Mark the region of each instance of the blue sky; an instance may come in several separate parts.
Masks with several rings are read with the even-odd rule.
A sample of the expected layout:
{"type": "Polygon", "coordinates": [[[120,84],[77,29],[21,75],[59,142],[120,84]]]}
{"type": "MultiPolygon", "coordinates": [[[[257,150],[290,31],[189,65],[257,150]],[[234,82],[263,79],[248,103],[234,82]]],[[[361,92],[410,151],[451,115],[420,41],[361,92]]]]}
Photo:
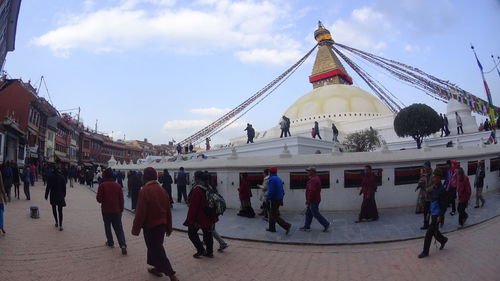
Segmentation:
{"type": "MultiPolygon", "coordinates": [[[[497,31],[500,26],[500,0],[464,1],[433,0],[315,1],[281,0],[271,1],[222,1],[210,0],[188,1],[162,0],[101,0],[97,1],[53,0],[49,6],[44,1],[24,0],[21,5],[17,31],[16,50],[8,55],[5,68],[10,77],[31,80],[34,85],[42,75],[46,78],[51,100],[58,109],[81,107],[81,118],[92,128],[98,118],[98,130],[112,134],[117,138],[136,139],[147,138],[154,143],[165,143],[173,138],[179,141],[256,92],[294,63],[314,45],[313,33],[321,19],[337,42],[400,61],[419,68],[442,79],[451,81],[482,98],[486,99],[479,71],[469,45],[473,43],[486,71],[494,67],[490,55],[500,55],[500,38],[497,31]]],[[[308,81],[314,58],[310,58],[286,83],[234,125],[213,139],[217,143],[242,134],[246,122],[252,123],[257,130],[267,129],[275,125],[288,106],[313,88],[308,81]]],[[[445,106],[417,91],[376,72],[375,68],[362,64],[407,105],[418,102],[430,104],[438,111],[445,111],[445,106]]],[[[496,106],[500,105],[500,78],[495,71],[486,75],[496,106]]],[[[357,86],[367,89],[359,77],[347,68],[357,86]]],[[[48,92],[42,87],[40,95],[48,98],[48,92]]]]}

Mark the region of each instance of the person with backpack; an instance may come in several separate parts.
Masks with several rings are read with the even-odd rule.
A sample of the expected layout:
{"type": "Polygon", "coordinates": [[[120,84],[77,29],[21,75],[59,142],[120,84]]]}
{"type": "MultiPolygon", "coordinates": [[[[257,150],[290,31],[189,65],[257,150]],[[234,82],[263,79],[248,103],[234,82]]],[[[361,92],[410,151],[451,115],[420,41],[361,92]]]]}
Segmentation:
{"type": "Polygon", "coordinates": [[[457,179],[457,183],[458,205],[457,209],[459,214],[459,218],[458,219],[459,225],[463,227],[468,217],[468,215],[465,210],[466,209],[471,196],[471,187],[468,176],[464,172],[463,168],[458,168],[457,179]]]}
{"type": "Polygon", "coordinates": [[[269,226],[265,231],[272,232],[276,232],[276,223],[278,223],[286,232],[287,235],[290,230],[292,225],[280,217],[279,207],[283,205],[284,191],[283,186],[283,182],[281,178],[277,176],[277,167],[274,166],[269,168],[270,174],[268,185],[268,191],[266,195],[266,200],[270,202],[269,226]]]}
{"type": "Polygon", "coordinates": [[[212,231],[213,225],[218,219],[215,217],[208,216],[206,213],[207,201],[206,189],[204,185],[205,180],[203,171],[195,171],[194,178],[195,184],[190,193],[188,200],[189,206],[186,219],[184,225],[188,227],[188,235],[190,240],[196,249],[198,251],[192,256],[195,258],[199,258],[202,256],[213,258],[213,235],[212,231]],[[206,247],[205,248],[198,235],[200,228],[203,233],[203,240],[206,247]]]}
{"type": "MultiPolygon", "coordinates": [[[[218,252],[223,252],[226,248],[230,247],[229,246],[218,233],[215,228],[216,222],[214,222],[212,229],[212,233],[214,238],[219,244],[218,252]]],[[[214,193],[218,195],[223,200],[222,196],[219,194],[217,189],[216,184],[211,184],[210,177],[210,173],[209,175],[208,171],[204,171],[205,182],[205,186],[207,189],[207,193],[213,192],[214,193]]],[[[214,203],[210,202],[211,197],[209,193],[207,200],[207,201],[209,209],[211,205],[216,205],[215,201],[214,203]]],[[[217,211],[215,210],[214,209],[214,214],[217,218],[217,221],[219,215],[217,211]]],[[[218,208],[215,206],[213,206],[213,208],[218,208]]]]}
{"type": "Polygon", "coordinates": [[[154,266],[148,269],[148,272],[160,278],[164,274],[168,276],[171,281],[179,281],[166,254],[163,244],[165,236],[170,236],[172,232],[172,221],[171,210],[168,206],[170,201],[168,194],[161,186],[157,180],[158,176],[157,172],[153,167],[149,167],[144,170],[143,179],[145,183],[139,194],[139,198],[132,228],[132,235],[139,236],[142,227],[145,242],[147,249],[147,264],[154,266]]]}
{"type": "Polygon", "coordinates": [[[432,237],[435,237],[437,241],[441,243],[440,250],[442,250],[449,239],[443,236],[439,230],[439,222],[444,213],[447,202],[447,195],[445,191],[441,182],[442,173],[440,169],[436,169],[433,171],[433,175],[431,179],[432,183],[432,189],[430,190],[431,202],[430,208],[431,216],[431,222],[427,230],[424,241],[424,245],[423,250],[418,256],[418,258],[424,258],[428,256],[431,243],[432,237]]]}
{"type": "Polygon", "coordinates": [[[251,199],[252,195],[251,188],[250,184],[247,179],[248,176],[247,173],[242,173],[240,176],[240,184],[238,189],[240,202],[241,202],[241,206],[240,210],[237,215],[246,217],[250,218],[254,218],[255,217],[255,213],[251,205],[251,199]]]}
{"type": "Polygon", "coordinates": [[[482,194],[484,184],[485,172],[484,164],[484,160],[480,160],[478,163],[478,166],[476,171],[476,175],[474,183],[474,187],[476,188],[476,204],[474,208],[478,208],[480,207],[479,203],[481,200],[481,207],[483,207],[485,203],[485,200],[482,194]]]}

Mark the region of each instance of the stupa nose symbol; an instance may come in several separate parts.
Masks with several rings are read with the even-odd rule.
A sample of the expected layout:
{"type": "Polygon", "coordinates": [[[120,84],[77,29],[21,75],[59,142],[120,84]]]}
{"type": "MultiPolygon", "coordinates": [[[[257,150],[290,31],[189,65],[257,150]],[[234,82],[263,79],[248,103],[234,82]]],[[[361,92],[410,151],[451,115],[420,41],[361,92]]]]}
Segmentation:
{"type": "Polygon", "coordinates": [[[329,30],[325,28],[321,21],[318,21],[318,28],[314,33],[315,40],[319,43],[326,42],[324,41],[333,42],[333,40],[331,34],[329,30]]]}

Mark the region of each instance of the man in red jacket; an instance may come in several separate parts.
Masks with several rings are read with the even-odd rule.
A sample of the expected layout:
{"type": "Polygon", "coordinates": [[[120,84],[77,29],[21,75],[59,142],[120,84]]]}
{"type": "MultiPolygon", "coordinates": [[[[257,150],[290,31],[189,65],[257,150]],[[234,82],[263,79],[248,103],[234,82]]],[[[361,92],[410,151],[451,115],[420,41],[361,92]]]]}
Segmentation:
{"type": "Polygon", "coordinates": [[[213,258],[213,235],[211,230],[213,225],[218,219],[215,217],[206,216],[205,209],[207,201],[204,184],[204,173],[201,171],[196,171],[194,175],[195,185],[190,193],[188,200],[189,204],[189,207],[186,220],[185,219],[184,225],[188,227],[188,234],[189,238],[197,250],[197,252],[192,256],[195,258],[199,258],[202,256],[213,258]],[[203,233],[203,240],[206,247],[206,251],[198,235],[198,230],[201,229],[203,233]]]}
{"type": "Polygon", "coordinates": [[[299,229],[306,232],[310,231],[310,226],[312,222],[313,217],[317,219],[319,223],[324,227],[323,232],[327,232],[330,226],[330,222],[321,215],[319,211],[319,204],[321,200],[321,181],[319,177],[316,173],[316,167],[310,167],[306,170],[308,173],[309,179],[306,185],[306,189],[305,193],[306,199],[306,205],[307,207],[305,217],[305,222],[304,226],[299,229]]]}
{"type": "Polygon", "coordinates": [[[123,255],[127,255],[127,248],[121,219],[124,206],[124,201],[122,189],[120,185],[113,180],[112,169],[108,168],[103,173],[104,181],[99,185],[96,199],[101,205],[102,213],[107,241],[106,245],[112,249],[114,246],[113,236],[111,230],[112,225],[123,255]]]}

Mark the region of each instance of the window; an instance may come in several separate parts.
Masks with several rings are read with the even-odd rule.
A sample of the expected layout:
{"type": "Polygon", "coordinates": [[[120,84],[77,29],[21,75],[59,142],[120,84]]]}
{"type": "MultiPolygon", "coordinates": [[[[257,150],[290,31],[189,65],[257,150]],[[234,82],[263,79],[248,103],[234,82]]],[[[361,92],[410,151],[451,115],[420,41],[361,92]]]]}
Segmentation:
{"type": "Polygon", "coordinates": [[[423,166],[411,166],[409,167],[403,167],[395,168],[394,173],[394,184],[397,185],[414,184],[418,183],[420,176],[420,170],[423,166]]]}
{"type": "Polygon", "coordinates": [[[468,176],[472,175],[476,175],[476,171],[478,166],[478,161],[468,161],[468,165],[467,174],[468,176]]]}
{"type": "MultiPolygon", "coordinates": [[[[290,175],[290,189],[305,189],[306,187],[307,182],[309,178],[307,172],[291,172],[290,175]]],[[[320,177],[321,183],[321,189],[330,188],[330,175],[329,171],[317,171],[317,175],[320,177]]]]}
{"type": "Polygon", "coordinates": [[[490,172],[496,171],[500,170],[500,157],[496,157],[498,158],[494,158],[490,159],[490,172]]]}
{"type": "MultiPolygon", "coordinates": [[[[264,174],[261,172],[247,172],[247,180],[249,183],[251,188],[254,189],[259,189],[258,185],[262,184],[264,179],[264,174]]],[[[245,173],[240,173],[239,176],[239,177],[241,181],[241,176],[245,173]]]]}
{"type": "Polygon", "coordinates": [[[83,144],[83,148],[87,148],[88,149],[90,145],[90,142],[88,140],[84,140],[83,144]]]}

